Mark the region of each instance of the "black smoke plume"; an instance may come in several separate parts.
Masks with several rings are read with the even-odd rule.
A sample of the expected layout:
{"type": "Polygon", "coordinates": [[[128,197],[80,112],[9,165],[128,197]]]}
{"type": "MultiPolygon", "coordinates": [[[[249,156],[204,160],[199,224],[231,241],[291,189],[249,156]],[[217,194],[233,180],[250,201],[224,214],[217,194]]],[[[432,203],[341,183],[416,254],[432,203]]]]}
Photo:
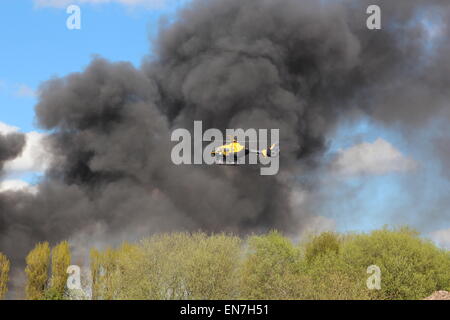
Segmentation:
{"type": "Polygon", "coordinates": [[[53,242],[67,238],[93,245],[98,241],[115,242],[157,232],[176,230],[230,231],[242,234],[276,229],[297,233],[308,220],[308,215],[300,209],[291,208],[290,199],[296,172],[319,166],[328,136],[340,121],[362,113],[384,123],[407,127],[421,125],[441,112],[449,98],[450,54],[449,40],[450,3],[446,0],[327,1],[307,0],[197,0],[186,6],[172,23],[162,24],[152,58],[148,57],[139,69],[126,62],[112,63],[98,57],[82,72],[51,80],[42,84],[36,114],[39,125],[50,132],[47,141],[52,151],[52,162],[35,195],[20,192],[3,197],[0,218],[0,249],[18,263],[37,241],[47,240],[53,242]],[[194,120],[203,120],[203,128],[279,128],[281,137],[280,173],[276,176],[260,176],[258,167],[174,166],[170,159],[170,133],[176,128],[192,128],[194,120]],[[377,3],[382,9],[382,30],[367,30],[366,7],[377,3]],[[438,22],[443,41],[435,41],[429,49],[430,37],[424,17],[432,17],[431,23],[438,22]]]}
{"type": "Polygon", "coordinates": [[[6,161],[11,160],[19,156],[22,151],[25,144],[25,135],[18,133],[12,133],[4,135],[0,134],[0,175],[2,174],[3,168],[6,161]]]}

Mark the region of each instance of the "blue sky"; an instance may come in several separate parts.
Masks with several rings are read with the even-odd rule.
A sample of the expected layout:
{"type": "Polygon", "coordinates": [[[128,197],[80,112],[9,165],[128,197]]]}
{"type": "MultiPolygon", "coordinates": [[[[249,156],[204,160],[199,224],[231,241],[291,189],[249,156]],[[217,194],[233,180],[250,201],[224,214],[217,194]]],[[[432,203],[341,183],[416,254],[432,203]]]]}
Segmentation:
{"type": "MultiPolygon", "coordinates": [[[[140,8],[131,8],[119,3],[111,3],[94,5],[86,4],[80,5],[82,12],[82,30],[67,30],[66,25],[67,14],[65,8],[43,7],[35,7],[33,0],[2,0],[0,4],[0,64],[0,122],[20,128],[24,132],[39,130],[34,123],[34,105],[38,102],[34,93],[42,82],[55,76],[63,76],[71,72],[81,71],[96,54],[113,61],[128,61],[139,67],[142,57],[152,52],[150,39],[157,33],[159,19],[176,11],[176,7],[172,6],[156,9],[140,8]]],[[[434,202],[438,203],[450,190],[449,182],[442,179],[439,166],[424,155],[422,146],[416,145],[403,138],[402,133],[387,129],[363,119],[359,121],[345,123],[340,126],[331,140],[329,154],[334,154],[342,149],[347,149],[361,142],[373,143],[377,139],[383,139],[391,144],[404,155],[410,157],[419,163],[419,168],[412,173],[392,172],[381,174],[346,177],[339,180],[340,188],[323,185],[324,192],[329,192],[328,196],[334,205],[322,208],[318,213],[334,220],[339,231],[359,230],[365,231],[380,227],[386,224],[410,224],[420,227],[423,216],[434,202]],[[420,186],[412,194],[407,187],[416,184],[420,186]],[[347,192],[353,192],[353,197],[349,200],[347,192]],[[343,215],[343,211],[353,213],[343,215]],[[418,194],[422,198],[417,202],[418,194]]],[[[423,228],[427,232],[439,229],[450,228],[450,222],[436,219],[423,228]]],[[[31,182],[36,181],[37,172],[23,172],[12,177],[31,182]]]]}
{"type": "Polygon", "coordinates": [[[407,132],[394,128],[386,128],[365,118],[355,121],[344,122],[338,128],[330,142],[328,154],[333,154],[340,149],[347,149],[361,142],[372,142],[378,139],[383,139],[391,144],[404,155],[412,159],[417,163],[417,168],[408,172],[391,171],[384,174],[355,175],[346,177],[337,181],[339,187],[331,183],[322,184],[322,192],[328,194],[330,206],[326,205],[321,214],[335,220],[339,231],[368,231],[388,225],[410,225],[426,233],[439,229],[445,229],[450,227],[450,220],[443,217],[450,215],[450,209],[441,203],[450,204],[447,200],[450,189],[450,182],[442,176],[442,167],[434,156],[433,149],[430,139],[441,126],[433,122],[428,126],[412,132],[407,132]]]}
{"type": "Polygon", "coordinates": [[[0,4],[0,27],[2,31],[0,57],[0,120],[26,131],[34,129],[33,109],[36,99],[30,95],[23,88],[36,90],[41,82],[55,76],[62,76],[72,72],[81,71],[90,61],[93,55],[99,55],[113,61],[129,61],[138,67],[143,56],[151,52],[149,38],[156,34],[159,20],[162,15],[168,15],[176,9],[169,7],[157,10],[151,10],[140,8],[129,8],[121,4],[115,3],[92,5],[88,4],[80,5],[82,17],[81,30],[70,30],[66,28],[67,13],[64,8],[36,7],[32,0],[2,0],[0,4]]]}

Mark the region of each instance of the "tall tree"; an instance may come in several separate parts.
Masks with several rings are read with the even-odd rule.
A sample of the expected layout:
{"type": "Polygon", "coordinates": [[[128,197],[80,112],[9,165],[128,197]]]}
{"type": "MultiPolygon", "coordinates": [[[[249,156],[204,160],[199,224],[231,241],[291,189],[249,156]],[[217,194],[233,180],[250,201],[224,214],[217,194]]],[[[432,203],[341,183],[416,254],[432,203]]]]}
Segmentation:
{"type": "Polygon", "coordinates": [[[90,252],[90,264],[91,276],[92,280],[91,284],[92,300],[96,300],[99,299],[100,295],[100,290],[101,276],[100,272],[101,266],[101,258],[102,254],[96,249],[92,248],[90,252]]]}
{"type": "Polygon", "coordinates": [[[10,263],[6,256],[4,254],[0,253],[0,299],[2,299],[5,295],[7,291],[7,286],[9,278],[10,263]]]}
{"type": "Polygon", "coordinates": [[[48,242],[38,243],[33,250],[31,250],[26,258],[27,265],[25,271],[27,276],[26,291],[26,295],[27,299],[32,300],[39,300],[45,298],[45,292],[48,279],[48,272],[50,261],[50,248],[48,242]]]}
{"type": "Polygon", "coordinates": [[[57,299],[62,299],[64,295],[65,290],[68,276],[67,271],[68,266],[69,268],[71,257],[69,243],[66,241],[61,242],[52,249],[52,268],[51,287],[52,295],[57,299]]]}

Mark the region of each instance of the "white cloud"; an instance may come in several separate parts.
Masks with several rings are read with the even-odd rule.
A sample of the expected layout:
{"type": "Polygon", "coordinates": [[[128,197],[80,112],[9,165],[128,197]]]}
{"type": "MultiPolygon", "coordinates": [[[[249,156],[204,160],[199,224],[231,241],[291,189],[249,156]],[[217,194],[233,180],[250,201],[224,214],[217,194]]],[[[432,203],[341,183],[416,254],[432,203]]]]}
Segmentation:
{"type": "Polygon", "coordinates": [[[19,128],[6,124],[2,122],[0,122],[0,134],[7,134],[19,131],[19,128]]]}
{"type": "Polygon", "coordinates": [[[4,168],[6,172],[41,172],[45,171],[48,166],[48,162],[49,156],[44,147],[43,140],[45,137],[45,135],[37,132],[30,132],[26,134],[26,144],[21,155],[18,157],[5,163],[4,168]]]}
{"type": "Polygon", "coordinates": [[[432,240],[437,243],[441,247],[450,249],[450,229],[442,229],[444,230],[439,230],[431,233],[430,235],[432,240]]]}
{"type": "MultiPolygon", "coordinates": [[[[5,161],[4,170],[8,173],[41,172],[45,170],[48,166],[48,162],[50,157],[44,146],[43,140],[46,136],[44,134],[36,132],[25,133],[26,137],[26,144],[21,154],[16,158],[6,162],[5,161]]],[[[18,132],[19,128],[8,125],[4,123],[0,122],[0,133],[7,134],[14,132],[18,132]]]]}
{"type": "Polygon", "coordinates": [[[33,98],[37,95],[35,90],[28,86],[24,84],[18,84],[14,93],[15,96],[18,97],[29,97],[33,98]]]}
{"type": "Polygon", "coordinates": [[[332,165],[333,171],[338,174],[343,175],[354,175],[367,174],[380,175],[395,172],[404,172],[412,170],[417,167],[417,163],[412,159],[405,156],[398,150],[388,142],[378,137],[378,139],[372,143],[365,142],[354,146],[344,150],[339,150],[337,156],[332,165]]]}
{"type": "Polygon", "coordinates": [[[33,186],[22,180],[7,180],[0,182],[0,192],[15,191],[15,192],[20,191],[29,192],[35,194],[37,191],[37,187],[33,186]]]}
{"type": "Polygon", "coordinates": [[[20,98],[35,98],[37,95],[37,91],[31,87],[26,84],[22,83],[9,83],[3,80],[0,80],[0,92],[7,94],[9,96],[20,98]]]}
{"type": "Polygon", "coordinates": [[[119,3],[128,6],[144,6],[148,7],[155,8],[161,7],[169,1],[167,0],[34,0],[35,5],[39,7],[47,7],[64,8],[72,4],[96,4],[115,3],[119,3]]]}

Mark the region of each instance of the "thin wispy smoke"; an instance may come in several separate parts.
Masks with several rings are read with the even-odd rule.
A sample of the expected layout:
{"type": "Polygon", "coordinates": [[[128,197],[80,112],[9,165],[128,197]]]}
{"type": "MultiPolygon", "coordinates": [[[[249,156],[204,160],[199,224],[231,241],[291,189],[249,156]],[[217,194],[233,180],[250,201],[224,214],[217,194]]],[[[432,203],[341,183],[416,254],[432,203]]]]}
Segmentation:
{"type": "MultiPolygon", "coordinates": [[[[423,12],[441,16],[443,22],[450,21],[450,3],[446,0],[347,1],[285,0],[197,0],[186,6],[172,24],[163,25],[155,44],[155,53],[138,70],[127,62],[113,63],[97,57],[83,72],[47,81],[40,88],[36,114],[39,125],[50,132],[47,143],[52,152],[52,162],[36,193],[9,193],[0,197],[0,248],[18,264],[37,241],[84,238],[94,242],[100,239],[111,242],[137,238],[150,233],[175,230],[231,231],[242,234],[278,229],[288,232],[298,232],[310,218],[309,212],[290,206],[294,186],[293,177],[297,172],[318,166],[326,146],[325,140],[341,120],[360,112],[388,125],[417,126],[436,116],[449,104],[450,50],[448,41],[434,40],[432,51],[428,48],[429,34],[423,20],[423,12]],[[281,148],[280,173],[276,176],[260,176],[258,167],[174,166],[170,160],[170,132],[177,127],[192,128],[194,120],[202,120],[204,128],[280,128],[281,148]],[[366,26],[366,9],[371,3],[382,6],[383,22],[382,30],[368,30],[366,26]]],[[[449,25],[441,24],[440,38],[449,39],[449,25]]]]}

